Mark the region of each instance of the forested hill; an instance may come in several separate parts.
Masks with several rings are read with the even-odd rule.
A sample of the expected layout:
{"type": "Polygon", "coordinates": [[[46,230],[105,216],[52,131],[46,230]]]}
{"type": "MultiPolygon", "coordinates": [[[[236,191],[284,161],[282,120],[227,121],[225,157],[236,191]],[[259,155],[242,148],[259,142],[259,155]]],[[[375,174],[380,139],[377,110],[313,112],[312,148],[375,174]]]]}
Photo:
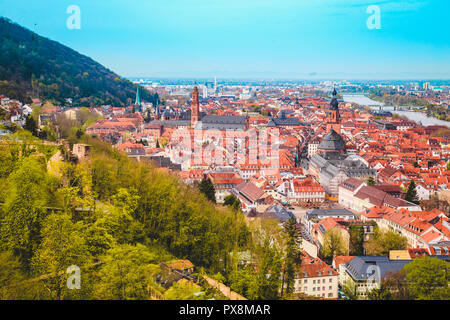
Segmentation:
{"type": "MultiPolygon", "coordinates": [[[[117,106],[122,106],[134,102],[136,87],[132,82],[122,78],[93,60],[59,43],[40,36],[33,32],[0,16],[0,92],[11,98],[30,103],[30,98],[39,98],[43,100],[52,99],[59,103],[64,105],[67,98],[73,98],[73,106],[110,104],[117,106]]],[[[141,87],[141,99],[152,103],[155,97],[141,87]]]]}

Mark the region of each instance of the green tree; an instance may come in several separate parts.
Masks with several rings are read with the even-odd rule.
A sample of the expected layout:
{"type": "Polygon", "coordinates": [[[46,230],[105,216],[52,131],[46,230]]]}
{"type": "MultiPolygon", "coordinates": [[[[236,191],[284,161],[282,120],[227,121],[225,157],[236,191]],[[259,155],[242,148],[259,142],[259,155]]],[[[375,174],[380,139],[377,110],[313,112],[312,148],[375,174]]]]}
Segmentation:
{"type": "Polygon", "coordinates": [[[358,298],[357,287],[354,281],[350,280],[347,280],[342,287],[342,292],[351,300],[357,300],[358,298]]]}
{"type": "Polygon", "coordinates": [[[381,231],[379,230],[375,232],[374,237],[366,242],[365,245],[366,254],[374,256],[384,256],[388,255],[390,250],[404,250],[408,247],[408,243],[407,238],[395,232],[391,231],[381,231]]]}
{"type": "Polygon", "coordinates": [[[433,257],[422,257],[414,259],[411,263],[404,266],[403,269],[406,275],[408,290],[413,297],[418,300],[450,300],[450,289],[449,285],[450,277],[450,264],[443,260],[433,257]]]}
{"type": "Polygon", "coordinates": [[[45,220],[42,230],[42,241],[32,260],[32,268],[36,276],[46,276],[42,281],[44,285],[49,291],[53,299],[79,298],[88,294],[90,287],[88,279],[84,272],[81,272],[81,290],[69,290],[67,287],[67,280],[69,275],[66,272],[67,268],[73,265],[82,268],[92,263],[92,258],[89,253],[85,240],[81,233],[66,214],[51,214],[45,220]]]}
{"type": "Polygon", "coordinates": [[[416,188],[416,186],[414,180],[410,180],[412,181],[409,183],[407,191],[405,196],[405,200],[413,203],[418,204],[420,203],[418,199],[416,188]]]}
{"type": "Polygon", "coordinates": [[[25,124],[23,128],[26,130],[27,130],[33,134],[33,136],[37,137],[38,135],[38,127],[36,122],[32,116],[30,114],[26,119],[25,124]]]}
{"type": "Polygon", "coordinates": [[[173,284],[164,294],[165,299],[170,300],[200,300],[205,299],[205,294],[201,287],[195,284],[189,282],[185,279],[181,279],[173,284]]]}
{"type": "Polygon", "coordinates": [[[280,278],[282,266],[282,255],[273,244],[271,247],[269,237],[267,237],[264,244],[263,249],[262,257],[258,267],[258,273],[256,279],[256,283],[258,284],[257,295],[257,299],[264,300],[274,300],[278,299],[279,295],[278,293],[280,288],[281,282],[280,278]]]}
{"type": "Polygon", "coordinates": [[[302,240],[295,218],[291,217],[284,225],[284,232],[286,239],[285,258],[284,260],[285,262],[283,274],[283,280],[282,284],[281,293],[283,298],[289,298],[293,294],[294,290],[294,285],[295,281],[296,273],[301,266],[301,260],[302,256],[301,247],[302,240]]]}
{"type": "Polygon", "coordinates": [[[364,255],[364,230],[363,226],[351,226],[350,229],[350,255],[356,256],[360,256],[364,255]]]}
{"type": "Polygon", "coordinates": [[[101,258],[103,262],[98,273],[98,278],[94,285],[94,298],[99,299],[139,300],[150,299],[152,290],[161,294],[162,288],[156,284],[155,279],[156,275],[161,271],[158,264],[158,259],[157,255],[141,244],[134,246],[127,244],[123,244],[112,248],[101,258]]]}
{"type": "Polygon", "coordinates": [[[34,279],[28,280],[27,273],[22,270],[22,265],[17,257],[15,257],[9,252],[4,251],[0,253],[0,300],[39,300],[51,298],[48,293],[48,292],[39,282],[34,279]]]}
{"type": "Polygon", "coordinates": [[[393,300],[410,300],[411,297],[408,291],[405,274],[401,269],[400,271],[393,273],[387,273],[382,280],[382,285],[388,289],[390,293],[393,300]]]}
{"type": "Polygon", "coordinates": [[[371,176],[369,176],[367,180],[367,185],[370,186],[374,186],[376,183],[375,179],[371,176]]]}
{"type": "Polygon", "coordinates": [[[332,259],[337,256],[342,255],[347,255],[348,251],[346,247],[345,242],[340,231],[336,228],[326,231],[324,235],[323,244],[322,255],[327,258],[332,259]]]}
{"type": "Polygon", "coordinates": [[[23,273],[21,268],[21,264],[18,258],[11,255],[11,253],[5,251],[0,253],[0,300],[10,300],[18,298],[21,298],[22,293],[16,288],[18,284],[26,279],[26,277],[23,273]]]}
{"type": "Polygon", "coordinates": [[[8,190],[6,194],[1,217],[1,244],[4,249],[12,251],[27,268],[33,252],[39,243],[41,224],[45,217],[46,213],[46,205],[49,196],[47,182],[47,176],[40,162],[34,158],[25,158],[20,163],[18,169],[11,174],[8,179],[8,190]]]}
{"type": "Polygon", "coordinates": [[[224,197],[224,205],[227,206],[232,207],[236,201],[240,201],[232,194],[230,194],[224,197]]]}
{"type": "Polygon", "coordinates": [[[203,178],[199,184],[198,187],[200,191],[201,192],[205,195],[207,199],[214,203],[216,203],[215,190],[214,186],[212,182],[209,178],[203,178]]]}
{"type": "Polygon", "coordinates": [[[367,297],[368,300],[392,300],[392,296],[390,291],[385,285],[381,284],[379,288],[372,289],[368,294],[367,297]]]}

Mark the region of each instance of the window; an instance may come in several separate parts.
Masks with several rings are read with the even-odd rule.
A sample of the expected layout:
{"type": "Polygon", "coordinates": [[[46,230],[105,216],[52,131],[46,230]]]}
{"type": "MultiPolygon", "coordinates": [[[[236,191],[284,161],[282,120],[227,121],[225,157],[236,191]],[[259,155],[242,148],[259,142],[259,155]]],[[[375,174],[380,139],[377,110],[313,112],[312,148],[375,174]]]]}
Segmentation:
{"type": "Polygon", "coordinates": [[[306,279],[304,279],[304,283],[306,284],[308,280],[306,279]]]}
{"type": "Polygon", "coordinates": [[[332,282],[332,278],[329,278],[329,282],[331,283],[332,282]]]}
{"type": "Polygon", "coordinates": [[[332,286],[329,286],[329,290],[332,290],[332,286]]]}
{"type": "Polygon", "coordinates": [[[313,284],[317,283],[316,282],[316,280],[313,280],[313,284]]]}
{"type": "Polygon", "coordinates": [[[317,287],[317,291],[320,291],[320,287],[317,287]]]}
{"type": "Polygon", "coordinates": [[[326,279],[323,279],[322,282],[322,283],[326,283],[325,282],[326,279]]]}

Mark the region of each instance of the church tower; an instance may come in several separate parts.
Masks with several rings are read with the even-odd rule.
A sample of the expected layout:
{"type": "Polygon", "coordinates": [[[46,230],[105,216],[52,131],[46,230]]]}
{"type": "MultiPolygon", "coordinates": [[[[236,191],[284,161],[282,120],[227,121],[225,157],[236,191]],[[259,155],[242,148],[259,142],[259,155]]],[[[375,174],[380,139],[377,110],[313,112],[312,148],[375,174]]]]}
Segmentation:
{"type": "Polygon", "coordinates": [[[141,114],[142,110],[141,103],[139,92],[139,87],[137,87],[136,96],[135,104],[134,105],[134,110],[132,111],[136,112],[140,112],[141,114]]]}
{"type": "Polygon", "coordinates": [[[332,129],[339,134],[341,133],[340,115],[338,106],[339,104],[336,97],[337,95],[336,89],[334,89],[333,92],[333,97],[330,103],[330,107],[327,122],[327,131],[331,132],[331,128],[332,129]]]}
{"type": "Polygon", "coordinates": [[[160,114],[159,101],[159,97],[157,94],[156,98],[155,109],[155,119],[158,120],[160,119],[160,114]]]}
{"type": "Polygon", "coordinates": [[[192,96],[191,109],[191,126],[195,126],[195,125],[199,120],[199,92],[197,86],[195,86],[193,90],[192,96]]]}

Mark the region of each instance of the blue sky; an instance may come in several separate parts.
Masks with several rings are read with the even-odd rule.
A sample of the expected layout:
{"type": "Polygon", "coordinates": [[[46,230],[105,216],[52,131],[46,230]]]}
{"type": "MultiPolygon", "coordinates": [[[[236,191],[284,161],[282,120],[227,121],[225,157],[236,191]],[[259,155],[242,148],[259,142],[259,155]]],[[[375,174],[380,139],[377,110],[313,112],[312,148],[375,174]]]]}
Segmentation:
{"type": "Polygon", "coordinates": [[[383,79],[450,79],[450,1],[446,0],[266,0],[56,0],[0,0],[0,14],[42,35],[62,43],[98,61],[107,67],[124,76],[173,77],[242,77],[261,79],[281,78],[302,79],[306,78],[383,79]],[[69,30],[65,24],[69,16],[66,12],[68,5],[78,5],[81,10],[81,30],[69,30]],[[365,11],[369,5],[378,5],[381,13],[381,29],[368,30],[366,23],[370,15],[365,11]]]}

